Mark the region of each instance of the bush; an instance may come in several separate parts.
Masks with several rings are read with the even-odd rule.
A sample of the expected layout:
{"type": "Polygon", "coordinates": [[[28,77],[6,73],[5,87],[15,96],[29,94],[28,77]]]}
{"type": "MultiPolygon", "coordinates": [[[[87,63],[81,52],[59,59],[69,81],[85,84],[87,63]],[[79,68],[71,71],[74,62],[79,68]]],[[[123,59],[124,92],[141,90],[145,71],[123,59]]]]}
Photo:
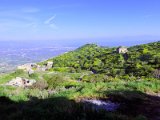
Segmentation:
{"type": "Polygon", "coordinates": [[[65,72],[70,72],[70,69],[72,68],[68,67],[55,67],[51,69],[52,71],[65,72]]]}
{"type": "Polygon", "coordinates": [[[20,75],[25,73],[24,70],[18,69],[14,72],[16,73],[13,73],[15,76],[20,75]]]}
{"type": "Polygon", "coordinates": [[[87,75],[83,76],[82,81],[85,82],[95,82],[93,83],[100,82],[105,82],[109,81],[108,76],[103,74],[94,74],[90,75],[87,75]]]}
{"type": "Polygon", "coordinates": [[[37,98],[41,99],[45,99],[49,97],[49,95],[47,90],[42,90],[44,91],[37,89],[33,89],[29,91],[28,96],[30,99],[33,98],[37,97],[37,98]]]}
{"type": "Polygon", "coordinates": [[[38,74],[36,73],[32,73],[34,74],[30,74],[29,77],[33,79],[37,79],[38,78],[38,74]]]}
{"type": "Polygon", "coordinates": [[[65,78],[60,74],[55,74],[53,75],[45,75],[44,78],[46,80],[48,84],[48,88],[53,89],[57,87],[57,86],[61,86],[65,80],[65,78]]]}
{"type": "Polygon", "coordinates": [[[38,89],[43,90],[47,88],[48,87],[48,83],[44,80],[39,80],[30,87],[33,89],[38,89]]]}

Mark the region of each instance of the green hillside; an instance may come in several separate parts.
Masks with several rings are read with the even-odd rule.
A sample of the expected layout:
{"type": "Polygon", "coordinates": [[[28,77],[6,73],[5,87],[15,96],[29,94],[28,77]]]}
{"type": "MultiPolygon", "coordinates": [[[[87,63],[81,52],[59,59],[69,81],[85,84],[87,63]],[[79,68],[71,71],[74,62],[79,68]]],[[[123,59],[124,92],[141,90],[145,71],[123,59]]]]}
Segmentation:
{"type": "Polygon", "coordinates": [[[160,68],[160,40],[159,42],[149,43],[150,44],[139,45],[131,47],[128,48],[128,52],[123,54],[124,53],[119,53],[115,50],[118,48],[115,48],[101,47],[94,44],[88,44],[81,47],[74,51],[69,52],[59,56],[52,59],[50,59],[51,62],[52,60],[54,64],[52,69],[50,70],[57,71],[58,71],[79,72],[85,70],[91,71],[96,74],[102,73],[107,75],[110,76],[114,77],[118,76],[123,77],[133,76],[138,77],[152,77],[153,75],[153,71],[160,68]]]}
{"type": "Polygon", "coordinates": [[[48,119],[69,120],[120,120],[158,120],[160,115],[159,109],[160,107],[160,81],[158,77],[160,73],[160,42],[155,42],[147,44],[129,47],[127,52],[126,47],[120,47],[120,48],[124,48],[121,52],[118,46],[113,48],[105,47],[101,47],[94,44],[87,44],[75,50],[50,59],[46,61],[30,66],[30,70],[24,69],[18,69],[10,73],[6,74],[0,76],[0,110],[1,114],[0,119],[9,120],[38,120],[36,119],[44,120],[48,119]],[[96,107],[100,107],[102,109],[98,109],[92,106],[94,104],[86,104],[83,100],[98,100],[102,102],[111,102],[120,106],[114,111],[105,111],[105,105],[96,105],[96,107]],[[10,81],[16,79],[15,78],[22,79],[24,84],[24,79],[28,80],[34,80],[35,82],[30,86],[23,87],[14,85],[5,85],[10,81]],[[53,60],[53,65],[48,68],[48,63],[52,63],[53,60]]]}

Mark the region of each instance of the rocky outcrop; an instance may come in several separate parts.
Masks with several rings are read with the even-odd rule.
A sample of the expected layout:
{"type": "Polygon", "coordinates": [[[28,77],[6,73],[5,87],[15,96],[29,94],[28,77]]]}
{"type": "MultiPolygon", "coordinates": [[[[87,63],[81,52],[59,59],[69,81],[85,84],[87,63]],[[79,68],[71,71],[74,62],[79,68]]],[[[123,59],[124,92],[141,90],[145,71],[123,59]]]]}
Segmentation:
{"type": "Polygon", "coordinates": [[[34,70],[30,69],[28,72],[28,75],[30,75],[34,73],[34,70]]]}
{"type": "Polygon", "coordinates": [[[29,69],[37,68],[39,66],[37,64],[33,63],[28,63],[17,67],[17,69],[21,69],[27,71],[31,70],[29,69]]]}
{"type": "Polygon", "coordinates": [[[53,62],[52,61],[48,61],[47,63],[41,66],[38,66],[37,69],[39,71],[45,71],[51,69],[53,66],[53,62]]]}
{"type": "Polygon", "coordinates": [[[41,71],[45,71],[51,69],[53,66],[53,62],[52,61],[48,61],[47,63],[41,66],[34,63],[30,63],[22,65],[17,67],[17,69],[21,69],[28,72],[29,76],[30,75],[34,73],[34,70],[41,71]]]}
{"type": "Polygon", "coordinates": [[[118,52],[116,53],[127,53],[128,51],[129,50],[125,47],[118,47],[116,51],[118,52]]]}
{"type": "Polygon", "coordinates": [[[7,85],[21,87],[25,87],[32,86],[36,81],[32,79],[30,80],[25,78],[17,77],[14,79],[13,79],[6,84],[7,85]]]}
{"type": "Polygon", "coordinates": [[[53,65],[53,62],[52,61],[48,61],[46,67],[46,69],[51,69],[53,65]]]}

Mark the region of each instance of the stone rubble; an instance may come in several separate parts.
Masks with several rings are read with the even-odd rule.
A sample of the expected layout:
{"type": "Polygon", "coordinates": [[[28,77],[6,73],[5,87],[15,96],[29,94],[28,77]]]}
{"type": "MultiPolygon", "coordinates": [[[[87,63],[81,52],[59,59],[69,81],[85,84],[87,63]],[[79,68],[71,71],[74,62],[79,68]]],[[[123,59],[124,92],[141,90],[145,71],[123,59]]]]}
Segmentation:
{"type": "Polygon", "coordinates": [[[35,63],[28,63],[17,67],[17,69],[21,69],[28,72],[29,75],[34,73],[34,70],[41,71],[45,71],[51,69],[53,65],[53,62],[52,61],[48,61],[47,63],[41,66],[35,63]]]}
{"type": "Polygon", "coordinates": [[[32,86],[36,81],[37,80],[31,79],[30,80],[28,79],[19,77],[15,77],[17,78],[13,79],[6,84],[7,85],[11,86],[24,87],[32,86]]]}

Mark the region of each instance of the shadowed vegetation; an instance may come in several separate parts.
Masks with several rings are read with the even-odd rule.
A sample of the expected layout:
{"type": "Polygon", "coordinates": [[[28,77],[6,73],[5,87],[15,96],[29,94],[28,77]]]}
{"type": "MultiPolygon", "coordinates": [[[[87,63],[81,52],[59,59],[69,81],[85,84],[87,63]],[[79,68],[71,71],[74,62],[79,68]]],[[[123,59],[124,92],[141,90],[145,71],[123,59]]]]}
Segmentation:
{"type": "Polygon", "coordinates": [[[97,110],[91,107],[80,101],[69,100],[68,98],[62,97],[53,97],[45,99],[32,98],[31,97],[29,101],[16,101],[18,102],[13,101],[6,97],[0,97],[0,110],[1,114],[0,119],[11,120],[15,119],[18,120],[23,120],[21,119],[30,120],[35,120],[39,119],[41,120],[50,119],[50,120],[54,119],[67,120],[71,119],[76,120],[82,119],[91,120],[105,119],[110,120],[158,120],[160,104],[160,98],[158,97],[151,96],[140,92],[134,91],[126,91],[120,90],[122,91],[107,91],[103,94],[107,94],[108,98],[104,100],[110,100],[114,102],[120,103],[120,107],[117,111],[113,112],[109,112],[102,110],[97,111],[97,110]]]}

